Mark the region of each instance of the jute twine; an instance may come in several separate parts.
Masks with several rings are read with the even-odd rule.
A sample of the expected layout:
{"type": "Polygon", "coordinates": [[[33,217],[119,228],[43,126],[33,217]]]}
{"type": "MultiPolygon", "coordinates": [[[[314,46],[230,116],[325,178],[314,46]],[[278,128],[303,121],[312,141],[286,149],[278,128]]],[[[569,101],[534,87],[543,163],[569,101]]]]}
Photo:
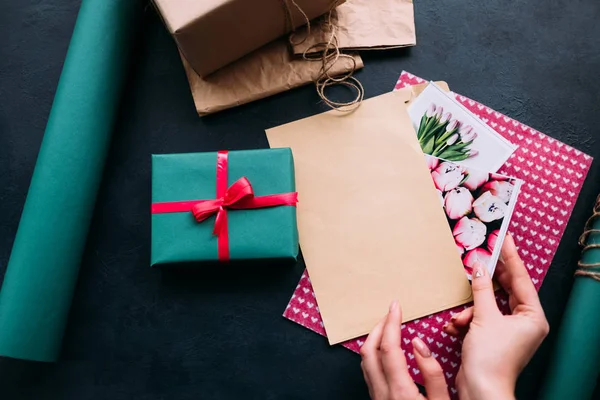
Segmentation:
{"type": "MultiPolygon", "coordinates": [[[[593,224],[600,216],[600,195],[599,195],[594,206],[592,215],[588,220],[585,225],[583,234],[579,237],[579,243],[583,248],[582,253],[592,249],[600,249],[600,244],[588,244],[587,241],[591,234],[600,233],[600,229],[593,229],[593,224]]],[[[583,276],[591,278],[597,281],[600,281],[600,270],[592,270],[595,268],[600,267],[600,262],[594,263],[585,263],[579,260],[578,264],[578,268],[575,273],[576,276],[583,276]]]]}
{"type": "MultiPolygon", "coordinates": [[[[337,28],[332,21],[335,8],[343,2],[343,0],[333,0],[332,4],[327,14],[323,28],[325,32],[330,32],[329,37],[327,41],[314,44],[304,51],[303,56],[303,60],[321,62],[321,69],[315,81],[315,85],[319,96],[326,105],[335,110],[342,112],[351,112],[357,109],[361,104],[364,98],[364,88],[359,80],[353,76],[357,68],[357,64],[355,58],[350,55],[341,53],[338,44],[337,33],[337,28]],[[348,87],[356,92],[356,96],[353,100],[346,102],[340,102],[330,99],[325,92],[326,88],[339,85],[348,87]],[[351,59],[352,67],[346,74],[336,77],[331,74],[331,70],[340,59],[351,59]]],[[[307,38],[310,33],[311,27],[310,22],[308,17],[295,0],[281,0],[286,14],[286,27],[292,32],[289,37],[289,41],[292,46],[302,44],[307,38]],[[307,35],[299,41],[295,40],[295,25],[291,8],[290,3],[301,13],[305,20],[307,25],[307,35]]]]}
{"type": "Polygon", "coordinates": [[[311,30],[311,26],[309,18],[299,5],[293,0],[281,0],[283,7],[285,15],[286,32],[287,31],[291,32],[289,36],[289,41],[292,46],[301,44],[305,42],[311,30]],[[291,3],[300,13],[303,17],[306,23],[307,29],[307,34],[304,38],[299,41],[295,41],[294,39],[296,32],[295,27],[294,14],[291,9],[289,3],[291,3]]]}

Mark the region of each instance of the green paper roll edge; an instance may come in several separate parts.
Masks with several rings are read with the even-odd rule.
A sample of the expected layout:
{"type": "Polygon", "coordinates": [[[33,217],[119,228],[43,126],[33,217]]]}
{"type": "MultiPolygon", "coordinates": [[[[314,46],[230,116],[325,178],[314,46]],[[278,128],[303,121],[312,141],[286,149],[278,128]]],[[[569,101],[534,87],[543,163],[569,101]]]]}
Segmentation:
{"type": "Polygon", "coordinates": [[[83,0],[79,12],[58,85],[0,293],[0,355],[24,360],[51,362],[58,358],[84,249],[113,128],[116,119],[136,36],[136,27],[143,10],[141,0],[83,0]]]}
{"type": "MultiPolygon", "coordinates": [[[[600,371],[600,309],[600,282],[588,276],[576,276],[572,288],[561,323],[547,372],[541,389],[539,398],[543,400],[586,399],[591,399],[600,371]]],[[[600,248],[590,248],[582,253],[581,262],[589,264],[600,263],[600,248]]],[[[590,233],[586,240],[588,245],[600,245],[600,233],[590,233]]],[[[600,220],[596,216],[592,226],[593,230],[600,229],[600,220]]],[[[589,268],[588,271],[600,273],[600,268],[589,268]]],[[[599,195],[595,212],[598,212],[600,196],[599,195]]]]}

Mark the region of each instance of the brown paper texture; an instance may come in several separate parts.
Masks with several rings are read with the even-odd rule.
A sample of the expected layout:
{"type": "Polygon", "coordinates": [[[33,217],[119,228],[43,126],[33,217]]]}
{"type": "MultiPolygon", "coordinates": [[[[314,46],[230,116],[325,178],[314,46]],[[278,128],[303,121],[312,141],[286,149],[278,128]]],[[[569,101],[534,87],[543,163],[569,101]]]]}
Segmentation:
{"type": "MultiPolygon", "coordinates": [[[[153,0],[167,27],[177,43],[180,50],[195,71],[201,76],[206,76],[283,35],[291,30],[285,11],[285,0],[153,0]]],[[[331,10],[333,0],[294,0],[311,20],[331,10]]],[[[306,20],[291,1],[287,1],[295,28],[304,25],[306,20]]]]}
{"type": "MultiPolygon", "coordinates": [[[[280,39],[258,50],[230,65],[205,78],[198,76],[182,56],[182,58],[197,111],[200,116],[206,115],[273,95],[314,81],[318,77],[321,66],[320,62],[293,58],[290,52],[285,39],[280,39]]],[[[340,58],[333,68],[331,73],[338,75],[351,71],[353,64],[350,59],[340,58]]],[[[362,68],[363,62],[359,55],[355,55],[357,69],[362,68]]]]}
{"type": "MultiPolygon", "coordinates": [[[[349,0],[334,11],[333,18],[333,25],[337,27],[336,32],[339,49],[354,50],[386,49],[412,46],[416,45],[416,40],[414,18],[414,9],[412,0],[349,0]]],[[[330,33],[325,22],[327,15],[325,15],[311,25],[311,31],[306,41],[300,44],[293,46],[293,50],[296,55],[301,55],[313,45],[328,41],[330,33]]],[[[306,28],[302,28],[296,37],[303,38],[306,33],[306,28]]]]}
{"type": "Polygon", "coordinates": [[[267,135],[271,147],[291,147],[294,155],[297,187],[299,193],[298,220],[301,247],[330,344],[336,344],[368,333],[386,313],[392,300],[398,299],[403,309],[403,320],[408,321],[465,303],[471,299],[471,289],[439,199],[406,109],[406,103],[411,97],[412,89],[403,89],[367,100],[351,115],[329,112],[268,130],[267,135]]]}

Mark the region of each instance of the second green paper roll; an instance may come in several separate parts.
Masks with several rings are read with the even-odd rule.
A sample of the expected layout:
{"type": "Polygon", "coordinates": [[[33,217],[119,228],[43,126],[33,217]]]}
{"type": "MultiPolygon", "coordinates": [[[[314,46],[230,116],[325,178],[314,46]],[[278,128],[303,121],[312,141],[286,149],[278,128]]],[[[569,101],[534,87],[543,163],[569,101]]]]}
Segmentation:
{"type": "MultiPolygon", "coordinates": [[[[600,268],[583,268],[584,276],[576,276],[560,327],[552,357],[539,398],[543,400],[586,399],[591,399],[593,394],[600,371],[600,280],[600,268]]],[[[584,265],[598,265],[600,261],[600,231],[600,195],[594,210],[594,215],[586,227],[587,232],[584,236],[587,248],[582,254],[581,261],[584,265]]]]}
{"type": "Polygon", "coordinates": [[[129,61],[136,36],[137,21],[142,14],[142,3],[138,0],[83,0],[69,47],[13,247],[0,295],[0,355],[35,361],[55,361],[58,357],[90,223],[122,91],[125,84],[129,61]]]}

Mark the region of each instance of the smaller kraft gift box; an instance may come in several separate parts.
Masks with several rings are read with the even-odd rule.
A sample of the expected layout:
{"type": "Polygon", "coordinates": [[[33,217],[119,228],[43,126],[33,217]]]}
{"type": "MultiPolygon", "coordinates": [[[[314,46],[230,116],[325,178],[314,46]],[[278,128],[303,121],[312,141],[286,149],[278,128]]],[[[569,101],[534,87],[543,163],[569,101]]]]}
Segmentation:
{"type": "Polygon", "coordinates": [[[205,77],[287,33],[313,19],[326,13],[336,6],[342,3],[346,0],[153,0],[167,28],[174,38],[181,52],[189,64],[200,77],[205,77]]]}
{"type": "Polygon", "coordinates": [[[296,259],[298,254],[298,236],[296,214],[297,192],[296,194],[293,156],[290,148],[276,149],[156,155],[152,155],[152,201],[151,266],[170,264],[240,260],[296,259]]]}

